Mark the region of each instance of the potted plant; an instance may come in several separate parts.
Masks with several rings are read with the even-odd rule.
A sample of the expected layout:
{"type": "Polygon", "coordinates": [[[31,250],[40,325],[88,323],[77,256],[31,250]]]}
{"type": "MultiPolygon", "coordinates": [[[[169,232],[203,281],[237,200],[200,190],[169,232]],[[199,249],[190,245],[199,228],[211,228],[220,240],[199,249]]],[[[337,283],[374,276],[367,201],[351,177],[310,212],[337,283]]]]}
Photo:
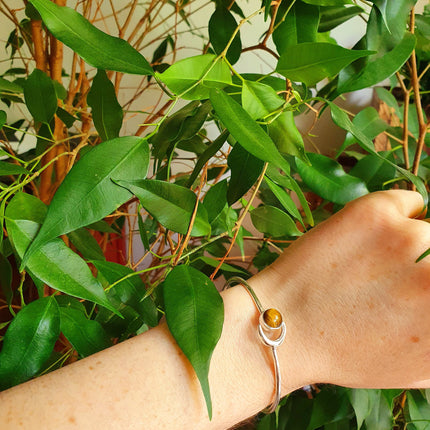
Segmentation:
{"type": "MultiPolygon", "coordinates": [[[[14,8],[2,2],[0,10],[11,26],[3,62],[8,64],[1,77],[0,219],[2,224],[0,247],[1,318],[0,387],[5,389],[89,355],[151,328],[165,315],[173,336],[196,370],[211,415],[208,373],[210,358],[222,331],[223,305],[213,281],[239,274],[246,277],[270,264],[289,243],[353,199],[372,191],[396,187],[417,189],[426,199],[430,162],[426,154],[430,39],[430,10],[416,13],[414,0],[385,1],[309,0],[252,2],[252,11],[245,13],[240,2],[221,1],[209,2],[210,14],[203,33],[193,24],[196,2],[152,2],[144,7],[134,1],[106,11],[90,0],[67,6],[65,0],[28,0],[14,8]],[[323,112],[329,113],[333,123],[347,134],[338,152],[328,155],[305,151],[304,139],[312,137],[312,130],[298,131],[295,118],[305,112],[317,122],[323,112]],[[381,108],[367,107],[353,115],[336,104],[346,93],[374,87],[381,108]],[[363,37],[350,49],[338,44],[330,32],[357,15],[366,22],[363,37]],[[251,52],[270,56],[274,65],[266,74],[260,73],[262,62],[246,62],[246,73],[236,71],[235,64],[251,52]],[[178,60],[184,32],[198,37],[199,50],[178,60]],[[252,45],[241,41],[258,18],[264,27],[252,45]],[[140,95],[149,93],[154,101],[150,110],[139,106],[140,95]],[[207,346],[197,350],[190,340],[193,335],[203,338],[207,346]],[[196,312],[191,320],[183,311],[191,306],[196,312]],[[34,141],[26,150],[23,145],[33,135],[34,141]],[[248,256],[248,243],[258,244],[248,256]]],[[[274,414],[258,418],[258,429],[316,428],[403,428],[409,422],[430,419],[427,391],[357,390],[321,385],[288,396],[274,414]]]]}

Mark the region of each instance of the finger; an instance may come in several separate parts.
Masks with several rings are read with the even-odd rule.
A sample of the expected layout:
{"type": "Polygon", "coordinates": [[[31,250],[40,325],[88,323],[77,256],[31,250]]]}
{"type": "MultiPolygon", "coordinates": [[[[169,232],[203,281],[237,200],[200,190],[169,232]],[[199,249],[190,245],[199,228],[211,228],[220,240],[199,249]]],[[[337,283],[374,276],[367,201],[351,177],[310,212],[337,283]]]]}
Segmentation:
{"type": "Polygon", "coordinates": [[[400,214],[409,218],[415,218],[424,215],[426,210],[422,196],[418,192],[405,190],[388,190],[370,194],[369,198],[379,198],[381,204],[386,205],[385,210],[394,209],[400,214]]]}

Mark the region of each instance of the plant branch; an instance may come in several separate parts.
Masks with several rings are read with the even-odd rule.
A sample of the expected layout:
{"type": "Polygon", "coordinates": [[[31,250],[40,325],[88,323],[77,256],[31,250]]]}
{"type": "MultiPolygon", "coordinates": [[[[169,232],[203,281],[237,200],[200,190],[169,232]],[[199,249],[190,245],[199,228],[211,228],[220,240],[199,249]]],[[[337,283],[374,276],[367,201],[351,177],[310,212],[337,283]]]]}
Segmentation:
{"type": "Polygon", "coordinates": [[[408,146],[409,132],[408,134],[409,124],[409,114],[410,94],[411,90],[407,89],[402,78],[397,71],[396,76],[398,81],[403,91],[404,95],[404,106],[403,119],[402,142],[402,148],[404,159],[405,164],[405,168],[409,170],[410,164],[408,146]]]}
{"type": "Polygon", "coordinates": [[[261,43],[259,44],[244,48],[242,51],[243,52],[251,51],[254,50],[258,49],[263,50],[269,53],[275,58],[278,60],[279,59],[279,55],[271,49],[265,45],[261,43]]]}
{"type": "Polygon", "coordinates": [[[47,64],[46,57],[46,53],[44,45],[44,41],[42,27],[42,20],[31,20],[31,30],[34,49],[34,58],[36,63],[36,67],[46,73],[46,65],[47,64]]]}
{"type": "MultiPolygon", "coordinates": [[[[411,74],[411,82],[413,90],[416,109],[417,113],[419,128],[419,133],[415,155],[412,170],[413,174],[417,175],[422,152],[424,146],[426,133],[427,133],[427,126],[425,118],[424,118],[421,100],[417,66],[416,54],[415,49],[412,53],[410,60],[411,74]]],[[[416,9],[412,8],[411,13],[411,26],[410,30],[413,34],[415,25],[415,10],[416,9]]]]}
{"type": "Polygon", "coordinates": [[[257,194],[262,182],[264,178],[265,173],[267,169],[268,163],[265,163],[263,170],[254,189],[253,193],[244,210],[237,221],[234,228],[235,230],[234,234],[228,249],[211,275],[209,279],[213,280],[215,276],[224,263],[225,259],[227,258],[233,247],[237,238],[240,228],[247,213],[248,213],[253,201],[257,194]]]}
{"type": "Polygon", "coordinates": [[[267,42],[267,41],[273,32],[274,30],[274,26],[279,8],[281,4],[281,0],[277,0],[273,6],[272,12],[272,16],[269,28],[261,44],[265,46],[267,42]]]}
{"type": "Polygon", "coordinates": [[[175,265],[178,263],[183,252],[188,243],[197,213],[199,202],[200,195],[204,184],[206,180],[207,174],[208,163],[206,163],[201,177],[197,196],[196,201],[190,222],[187,233],[181,246],[178,252],[175,257],[173,265],[175,265]]]}

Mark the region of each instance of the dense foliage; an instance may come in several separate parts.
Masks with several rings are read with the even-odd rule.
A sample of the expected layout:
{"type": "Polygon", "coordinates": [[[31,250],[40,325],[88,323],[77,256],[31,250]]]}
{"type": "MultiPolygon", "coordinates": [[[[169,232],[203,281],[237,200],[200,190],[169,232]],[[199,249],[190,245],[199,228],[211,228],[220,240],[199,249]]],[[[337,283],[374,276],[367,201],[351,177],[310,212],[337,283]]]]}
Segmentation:
{"type": "MultiPolygon", "coordinates": [[[[14,7],[0,0],[0,11],[11,25],[3,64],[8,64],[0,78],[0,177],[0,327],[1,331],[0,386],[3,390],[103,349],[153,327],[165,314],[170,330],[196,371],[211,415],[210,389],[207,377],[212,353],[222,331],[223,307],[216,285],[233,275],[247,277],[271,263],[292,241],[353,199],[372,191],[396,187],[417,189],[427,201],[430,160],[426,152],[429,108],[430,10],[417,14],[414,0],[270,0],[243,2],[217,0],[203,5],[196,1],[129,1],[107,11],[91,0],[66,4],[66,0],[30,0],[14,7]],[[304,140],[317,144],[312,130],[322,113],[329,113],[334,124],[347,134],[337,154],[326,155],[305,150],[304,140]],[[345,93],[373,87],[379,103],[353,114],[336,105],[345,93]],[[330,32],[355,17],[363,20],[366,29],[352,49],[339,45],[330,32]],[[183,35],[193,35],[199,50],[176,60],[186,42],[183,35]],[[203,30],[192,22],[196,9],[211,9],[203,30]],[[295,119],[301,114],[315,117],[311,128],[298,131],[295,119]],[[149,110],[138,101],[148,94],[153,101],[149,110]],[[108,19],[110,31],[100,29],[108,19]],[[24,144],[33,135],[33,145],[24,144]]],[[[276,413],[260,418],[257,429],[427,429],[430,421],[430,391],[372,390],[322,386],[298,391],[282,401],[276,413]]]]}

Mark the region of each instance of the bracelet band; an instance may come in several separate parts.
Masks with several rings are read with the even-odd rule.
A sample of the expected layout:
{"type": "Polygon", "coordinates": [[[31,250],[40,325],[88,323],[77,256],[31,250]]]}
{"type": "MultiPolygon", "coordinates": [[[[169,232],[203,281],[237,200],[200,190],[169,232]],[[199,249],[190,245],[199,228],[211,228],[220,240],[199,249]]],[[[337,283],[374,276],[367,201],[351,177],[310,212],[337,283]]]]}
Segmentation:
{"type": "Polygon", "coordinates": [[[270,413],[274,412],[280,401],[281,395],[281,374],[277,352],[277,348],[283,343],[286,333],[286,326],[281,314],[277,309],[272,308],[264,309],[254,291],[248,283],[243,279],[239,277],[232,277],[225,284],[224,289],[239,284],[245,288],[253,300],[256,307],[259,313],[258,335],[262,343],[266,346],[270,347],[272,352],[274,364],[274,369],[275,389],[274,398],[272,402],[268,407],[264,409],[263,413],[270,413]]]}

